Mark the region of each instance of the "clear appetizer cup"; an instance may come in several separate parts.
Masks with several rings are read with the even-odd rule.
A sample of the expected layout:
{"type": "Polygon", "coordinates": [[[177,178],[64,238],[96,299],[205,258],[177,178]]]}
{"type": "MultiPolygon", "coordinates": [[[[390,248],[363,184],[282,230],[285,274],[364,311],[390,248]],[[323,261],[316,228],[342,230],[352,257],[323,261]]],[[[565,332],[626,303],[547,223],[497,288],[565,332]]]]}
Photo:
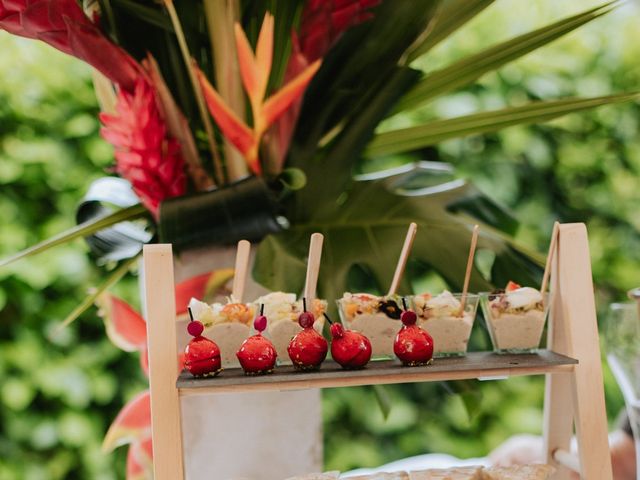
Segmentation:
{"type": "Polygon", "coordinates": [[[192,298],[189,305],[196,320],[200,320],[205,328],[203,335],[215,342],[220,349],[223,368],[239,367],[236,353],[245,339],[251,335],[252,325],[255,314],[254,305],[241,303],[215,303],[210,305],[192,298]]]}
{"type": "Polygon", "coordinates": [[[341,323],[348,329],[357,331],[368,337],[372,346],[372,360],[378,360],[395,358],[393,347],[394,340],[402,325],[400,321],[401,310],[401,297],[395,296],[377,296],[363,293],[353,294],[347,292],[337,302],[341,323]]]}
{"type": "MultiPolygon", "coordinates": [[[[303,299],[296,300],[296,295],[292,293],[273,292],[257,299],[253,304],[258,315],[262,304],[264,307],[264,314],[267,318],[267,328],[263,334],[270,339],[276,349],[277,355],[277,363],[282,366],[291,364],[287,349],[291,339],[303,329],[298,323],[298,317],[304,310],[303,299]]],[[[324,313],[327,308],[327,300],[315,299],[307,303],[307,310],[315,316],[314,329],[321,334],[324,326],[324,313]]]]}
{"type": "Polygon", "coordinates": [[[543,294],[531,287],[526,287],[502,293],[481,293],[481,305],[485,320],[495,352],[500,354],[517,353],[535,353],[539,347],[548,311],[548,293],[543,294]]]}
{"type": "Polygon", "coordinates": [[[434,357],[461,356],[466,355],[470,336],[476,315],[479,298],[478,294],[467,294],[463,310],[461,306],[462,294],[445,291],[434,297],[428,293],[411,297],[412,306],[418,317],[418,325],[425,329],[432,337],[434,342],[434,357]]]}

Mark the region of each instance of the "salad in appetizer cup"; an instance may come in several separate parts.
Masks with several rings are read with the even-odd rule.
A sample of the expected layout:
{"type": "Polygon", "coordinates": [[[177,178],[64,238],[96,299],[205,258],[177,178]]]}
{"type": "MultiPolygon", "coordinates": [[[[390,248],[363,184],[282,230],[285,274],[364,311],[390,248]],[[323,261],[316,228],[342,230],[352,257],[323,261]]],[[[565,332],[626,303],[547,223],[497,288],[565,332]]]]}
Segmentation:
{"type": "Polygon", "coordinates": [[[464,356],[467,351],[469,339],[474,322],[479,299],[479,295],[467,294],[464,308],[461,301],[463,294],[457,293],[453,294],[446,290],[435,297],[428,293],[412,296],[412,305],[418,317],[418,325],[426,330],[433,337],[434,345],[434,356],[438,357],[451,356],[464,356]]]}
{"type": "Polygon", "coordinates": [[[402,310],[399,305],[399,296],[379,296],[363,293],[354,294],[347,292],[337,301],[341,322],[347,329],[360,332],[370,340],[372,349],[372,359],[385,359],[394,358],[393,342],[402,325],[400,321],[402,310]]]}
{"type": "Polygon", "coordinates": [[[197,299],[192,298],[189,304],[193,317],[204,325],[206,336],[214,341],[220,348],[223,367],[233,367],[239,365],[235,353],[240,347],[244,340],[251,335],[251,326],[256,313],[255,306],[242,303],[230,303],[225,304],[215,303],[210,305],[197,299]]]}
{"type": "MultiPolygon", "coordinates": [[[[297,300],[295,293],[272,292],[257,299],[254,303],[254,308],[258,308],[260,304],[264,304],[264,314],[269,320],[267,328],[263,333],[265,337],[269,338],[277,350],[278,364],[291,363],[287,349],[292,338],[303,329],[298,322],[299,315],[305,310],[303,299],[297,300]]],[[[314,299],[307,303],[307,309],[315,318],[313,327],[318,333],[322,334],[324,323],[324,313],[327,308],[326,300],[314,299]]]]}
{"type": "Polygon", "coordinates": [[[481,293],[481,304],[487,326],[491,337],[495,353],[534,353],[539,346],[548,310],[548,294],[531,287],[523,287],[513,282],[509,282],[505,290],[499,290],[489,293],[481,293]]]}

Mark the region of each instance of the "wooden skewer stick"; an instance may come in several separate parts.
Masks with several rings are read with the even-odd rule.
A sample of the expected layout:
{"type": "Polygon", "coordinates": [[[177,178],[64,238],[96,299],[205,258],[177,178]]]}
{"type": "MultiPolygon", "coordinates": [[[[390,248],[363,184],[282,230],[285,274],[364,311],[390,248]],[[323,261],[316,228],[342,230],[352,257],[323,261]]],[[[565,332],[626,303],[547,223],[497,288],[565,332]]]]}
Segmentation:
{"type": "Polygon", "coordinates": [[[459,312],[459,316],[463,315],[464,309],[466,304],[470,279],[472,271],[474,258],[477,245],[478,238],[479,232],[479,225],[476,224],[473,229],[469,252],[462,292],[460,309],[459,312]]]}
{"type": "Polygon", "coordinates": [[[233,283],[231,296],[233,302],[239,303],[243,303],[244,292],[249,268],[250,250],[251,245],[249,241],[245,240],[240,240],[237,246],[237,250],[233,283]]]}
{"type": "Polygon", "coordinates": [[[319,233],[315,233],[311,235],[308,259],[305,285],[303,295],[309,304],[315,298],[321,258],[323,241],[324,237],[319,233]]]}
{"type": "Polygon", "coordinates": [[[547,288],[548,283],[551,269],[551,265],[556,249],[557,240],[559,231],[559,221],[554,222],[549,249],[545,266],[540,292],[544,294],[547,288]]]}
{"type": "Polygon", "coordinates": [[[417,231],[417,225],[413,221],[409,226],[404,243],[396,268],[393,279],[388,292],[388,296],[394,295],[398,288],[404,272],[406,265],[417,231]]]}

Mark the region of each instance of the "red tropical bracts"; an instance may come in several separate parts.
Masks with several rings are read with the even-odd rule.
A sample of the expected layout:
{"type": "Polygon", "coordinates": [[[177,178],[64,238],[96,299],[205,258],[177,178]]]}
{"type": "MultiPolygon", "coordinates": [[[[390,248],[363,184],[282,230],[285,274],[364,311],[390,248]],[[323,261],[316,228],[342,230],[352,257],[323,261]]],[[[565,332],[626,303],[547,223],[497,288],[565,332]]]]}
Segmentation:
{"type": "Polygon", "coordinates": [[[0,0],[0,28],[20,36],[41,40],[63,52],[79,58],[94,67],[123,89],[129,91],[133,90],[137,79],[141,74],[142,70],[139,64],[122,49],[109,40],[86,16],[76,0],[0,0]]]}
{"type": "Polygon", "coordinates": [[[155,89],[151,85],[146,78],[141,76],[136,81],[135,89],[131,92],[121,89],[118,94],[117,113],[113,115],[101,113],[100,118],[104,126],[100,134],[115,147],[116,169],[118,174],[130,181],[134,190],[143,203],[156,217],[160,202],[168,198],[183,195],[186,191],[186,177],[184,171],[185,165],[179,143],[168,135],[166,122],[161,114],[155,89]]]}

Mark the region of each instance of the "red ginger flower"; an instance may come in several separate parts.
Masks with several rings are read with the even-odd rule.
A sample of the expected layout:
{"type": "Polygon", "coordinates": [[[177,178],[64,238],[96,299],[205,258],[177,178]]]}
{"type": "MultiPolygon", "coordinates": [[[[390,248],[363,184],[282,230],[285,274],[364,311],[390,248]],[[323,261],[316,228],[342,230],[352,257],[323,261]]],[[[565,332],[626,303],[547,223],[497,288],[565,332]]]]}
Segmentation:
{"type": "Polygon", "coordinates": [[[115,147],[116,169],[119,174],[130,181],[145,206],[156,216],[160,202],[166,198],[181,195],[185,192],[186,182],[184,171],[184,163],[179,143],[167,134],[167,128],[150,78],[141,66],[121,48],[110,41],[85,15],[76,0],[0,0],[0,27],[16,35],[41,40],[66,53],[85,61],[101,72],[119,87],[118,115],[100,115],[105,127],[102,131],[103,137],[115,147]]]}
{"type": "Polygon", "coordinates": [[[115,147],[116,169],[117,173],[131,182],[133,189],[146,207],[157,217],[159,205],[164,199],[185,194],[186,178],[184,172],[184,163],[178,142],[167,134],[167,127],[159,108],[156,93],[145,77],[138,77],[132,92],[121,90],[118,95],[117,115],[101,113],[100,118],[104,126],[101,131],[101,136],[115,147]]]}
{"type": "Polygon", "coordinates": [[[122,49],[110,41],[85,15],[76,0],[0,0],[0,28],[16,35],[43,41],[63,52],[76,57],[91,65],[125,90],[132,91],[136,80],[143,72],[139,64],[122,49]]]}

